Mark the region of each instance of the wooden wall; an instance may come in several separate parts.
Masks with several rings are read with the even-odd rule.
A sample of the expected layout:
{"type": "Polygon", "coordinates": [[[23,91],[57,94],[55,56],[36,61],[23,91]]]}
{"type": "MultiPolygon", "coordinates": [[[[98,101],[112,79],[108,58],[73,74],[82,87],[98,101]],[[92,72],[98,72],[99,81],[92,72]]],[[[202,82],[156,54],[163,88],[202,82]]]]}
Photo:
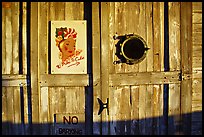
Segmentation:
{"type": "MultiPolygon", "coordinates": [[[[193,46],[192,55],[192,72],[193,76],[192,85],[192,112],[202,112],[202,3],[200,2],[193,2],[192,5],[192,42],[193,46]]],[[[198,135],[202,134],[202,114],[192,113],[192,134],[198,135]]]]}
{"type": "Polygon", "coordinates": [[[86,129],[86,134],[106,134],[162,135],[163,134],[202,134],[202,6],[202,2],[168,2],[169,36],[169,58],[170,72],[164,72],[164,2],[92,2],[91,16],[92,24],[92,41],[91,45],[92,51],[92,57],[93,91],[86,89],[89,85],[90,75],[51,75],[49,71],[49,21],[56,20],[85,20],[85,2],[31,2],[30,6],[27,2],[13,2],[9,3],[2,3],[2,123],[2,134],[54,134],[53,130],[54,114],[59,113],[82,114],[87,118],[86,122],[90,123],[90,118],[93,114],[93,127],[88,125],[84,122],[86,129]],[[147,54],[147,56],[141,63],[132,65],[123,64],[113,65],[113,61],[117,60],[115,53],[115,45],[117,41],[113,41],[113,36],[117,31],[118,35],[123,34],[134,33],[143,37],[150,49],[147,54]],[[109,114],[106,109],[98,116],[99,105],[97,99],[98,97],[105,103],[109,98],[109,114]],[[93,98],[93,108],[92,112],[87,112],[87,99],[93,98]],[[164,98],[167,91],[164,87],[164,83],[169,85],[168,98],[164,98]],[[89,97],[89,92],[93,92],[93,97],[89,97]],[[183,79],[179,80],[180,72],[183,79]],[[28,81],[30,76],[31,83],[28,81]]]}

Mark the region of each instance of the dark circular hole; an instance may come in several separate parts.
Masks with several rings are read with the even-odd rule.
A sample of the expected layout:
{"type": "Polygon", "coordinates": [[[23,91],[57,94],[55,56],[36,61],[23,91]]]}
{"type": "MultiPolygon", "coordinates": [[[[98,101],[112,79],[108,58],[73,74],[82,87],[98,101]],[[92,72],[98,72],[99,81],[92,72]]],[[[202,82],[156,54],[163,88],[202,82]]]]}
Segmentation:
{"type": "Polygon", "coordinates": [[[124,45],[123,49],[124,53],[128,58],[135,59],[140,59],[143,55],[145,51],[144,43],[139,39],[138,39],[134,38],[136,39],[131,39],[127,41],[124,45]]]}

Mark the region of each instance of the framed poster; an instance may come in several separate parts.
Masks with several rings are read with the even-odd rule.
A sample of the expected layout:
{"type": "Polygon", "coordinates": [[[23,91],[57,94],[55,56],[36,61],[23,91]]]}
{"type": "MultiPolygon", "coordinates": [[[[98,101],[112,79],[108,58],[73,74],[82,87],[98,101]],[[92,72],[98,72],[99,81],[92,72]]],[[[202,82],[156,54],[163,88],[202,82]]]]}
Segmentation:
{"type": "Polygon", "coordinates": [[[86,24],[86,20],[71,20],[69,21],[51,21],[51,74],[87,74],[87,32],[86,28],[87,28],[86,24]]]}

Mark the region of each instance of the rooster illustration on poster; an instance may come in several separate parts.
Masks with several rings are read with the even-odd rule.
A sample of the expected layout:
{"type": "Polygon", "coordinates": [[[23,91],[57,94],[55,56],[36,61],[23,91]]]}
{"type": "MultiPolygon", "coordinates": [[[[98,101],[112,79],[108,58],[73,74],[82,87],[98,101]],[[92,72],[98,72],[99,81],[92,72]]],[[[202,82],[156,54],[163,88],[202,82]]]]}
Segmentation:
{"type": "Polygon", "coordinates": [[[52,40],[53,44],[51,44],[51,50],[52,48],[51,55],[51,72],[55,74],[75,74],[86,73],[86,31],[85,22],[80,22],[78,21],[74,23],[73,21],[71,22],[65,22],[60,21],[56,22],[52,22],[52,27],[51,27],[53,35],[52,33],[52,40]],[[61,23],[66,23],[66,25],[65,25],[61,23]]]}

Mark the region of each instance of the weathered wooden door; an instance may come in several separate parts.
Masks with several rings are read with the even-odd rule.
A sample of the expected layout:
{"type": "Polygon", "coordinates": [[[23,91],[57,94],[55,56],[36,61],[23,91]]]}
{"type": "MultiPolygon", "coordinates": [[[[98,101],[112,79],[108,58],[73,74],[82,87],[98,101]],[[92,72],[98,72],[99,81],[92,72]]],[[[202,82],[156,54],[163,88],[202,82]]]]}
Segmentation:
{"type": "Polygon", "coordinates": [[[191,82],[185,78],[190,78],[190,65],[191,55],[186,54],[185,48],[191,49],[191,22],[191,3],[169,3],[166,5],[162,2],[115,2],[93,3],[92,7],[93,33],[93,88],[94,94],[93,125],[93,134],[133,134],[179,134],[186,133],[188,128],[187,116],[181,115],[190,112],[190,105],[185,101],[190,100],[190,91],[189,89],[191,82]],[[130,65],[124,63],[114,65],[113,62],[119,59],[115,56],[116,50],[115,45],[118,41],[113,39],[115,33],[121,35],[134,33],[139,35],[144,38],[149,48],[146,58],[141,63],[130,65]],[[104,104],[102,113],[98,115],[99,108],[98,97],[104,104]]]}
{"type": "MultiPolygon", "coordinates": [[[[32,81],[31,85],[36,91],[37,97],[33,92],[33,99],[39,102],[39,106],[34,103],[32,107],[34,112],[33,113],[33,123],[39,123],[40,127],[40,132],[39,127],[35,127],[35,124],[33,124],[33,134],[55,134],[59,135],[63,134],[68,135],[73,134],[77,135],[84,134],[89,134],[90,128],[86,125],[90,123],[90,119],[91,115],[86,115],[91,113],[86,110],[90,110],[91,106],[87,105],[90,99],[89,80],[89,74],[52,74],[50,70],[52,64],[50,64],[51,60],[51,56],[50,51],[53,45],[50,44],[51,38],[51,28],[48,24],[52,21],[82,20],[84,20],[84,4],[79,2],[75,3],[54,2],[50,3],[31,3],[31,19],[30,24],[31,34],[31,81],[32,81]]],[[[87,43],[87,40],[83,41],[87,43]]]]}
{"type": "Polygon", "coordinates": [[[2,134],[44,134],[48,135],[61,134],[88,134],[105,135],[107,134],[116,135],[170,134],[201,134],[200,129],[202,126],[202,117],[197,117],[197,114],[202,114],[202,62],[202,36],[202,3],[179,2],[86,2],[5,2],[2,8],[2,126],[2,134]],[[51,54],[50,21],[67,21],[69,20],[87,20],[87,74],[51,74],[51,54]],[[117,41],[112,38],[116,33],[119,35],[134,33],[142,37],[146,42],[149,49],[146,57],[141,63],[130,65],[124,63],[116,64],[112,63],[118,59],[115,54],[117,41]]]}

